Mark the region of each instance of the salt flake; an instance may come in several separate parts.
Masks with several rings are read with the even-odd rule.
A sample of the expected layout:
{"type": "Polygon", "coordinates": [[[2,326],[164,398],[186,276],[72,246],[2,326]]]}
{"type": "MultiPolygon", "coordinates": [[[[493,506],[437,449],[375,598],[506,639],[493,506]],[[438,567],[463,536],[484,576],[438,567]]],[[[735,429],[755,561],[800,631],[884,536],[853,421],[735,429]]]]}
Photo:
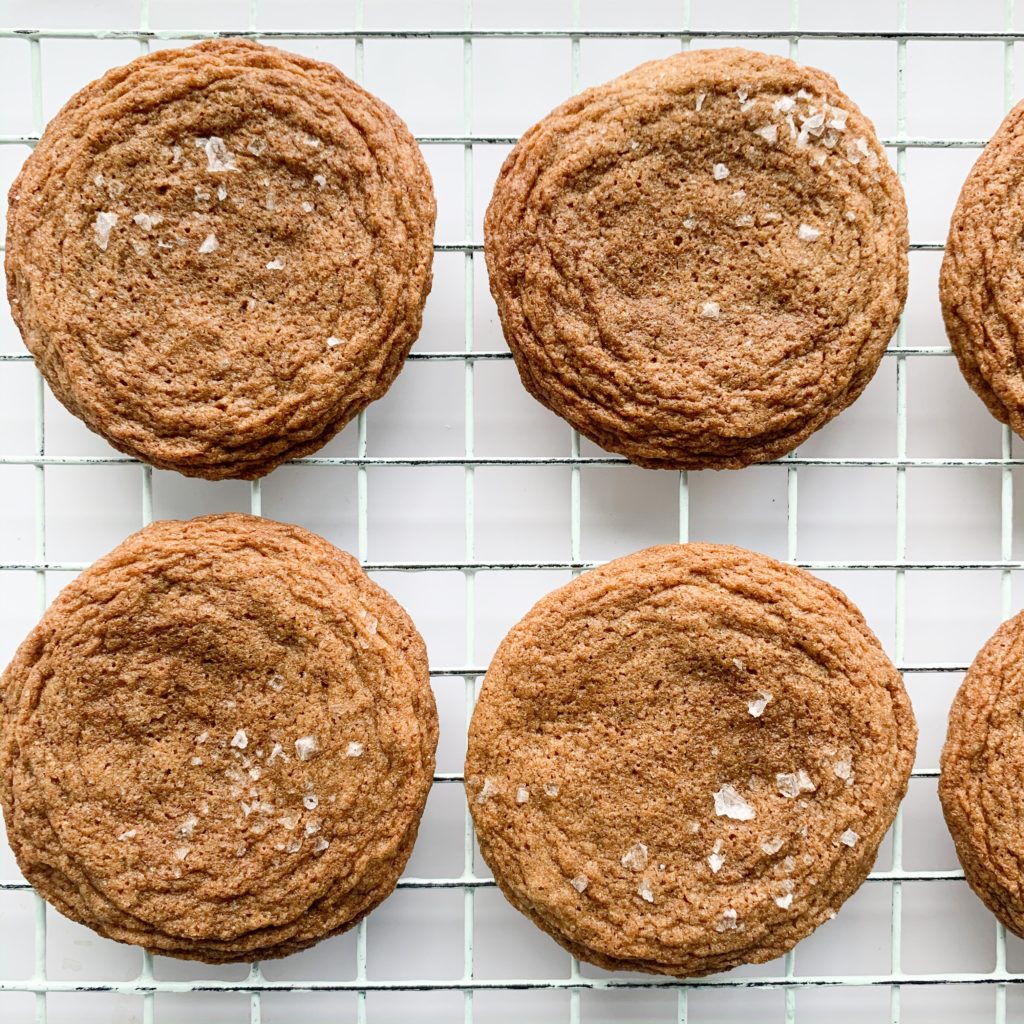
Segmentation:
{"type": "Polygon", "coordinates": [[[248,738],[244,729],[238,729],[230,742],[230,746],[240,749],[245,749],[248,745],[248,738]]]}
{"type": "Polygon", "coordinates": [[[186,817],[178,829],[178,834],[185,837],[191,836],[195,828],[199,821],[198,817],[194,814],[190,812],[186,817]]]}
{"type": "Polygon", "coordinates": [[[498,790],[493,781],[489,778],[485,778],[482,786],[476,798],[476,802],[481,805],[487,802],[490,796],[494,795],[498,790]]]}
{"type": "Polygon", "coordinates": [[[847,829],[840,835],[840,842],[849,847],[855,847],[861,836],[855,831],[851,829],[847,829]]]}
{"type": "Polygon", "coordinates": [[[789,909],[793,900],[793,893],[786,893],[786,895],[774,897],[774,902],[782,909],[789,909]]]}
{"type": "Polygon", "coordinates": [[[712,301],[708,301],[703,304],[701,308],[701,316],[708,318],[718,318],[720,314],[720,307],[719,303],[712,301]]]}
{"type": "Polygon", "coordinates": [[[750,820],[754,818],[756,813],[754,807],[745,800],[734,787],[725,783],[714,795],[715,812],[719,816],[725,816],[737,820],[750,820]]]}
{"type": "Polygon", "coordinates": [[[776,124],[769,124],[756,129],[754,133],[761,137],[770,144],[775,144],[777,140],[778,130],[776,124]]]}
{"type": "Polygon", "coordinates": [[[558,796],[560,791],[558,783],[545,783],[544,787],[544,791],[546,795],[553,798],[558,796]]]}
{"type": "Polygon", "coordinates": [[[784,844],[784,839],[776,837],[770,840],[762,842],[760,845],[763,852],[769,855],[772,855],[778,852],[784,844]]]}
{"type": "Polygon", "coordinates": [[[108,247],[110,235],[113,228],[118,222],[118,215],[112,212],[98,211],[96,217],[94,224],[95,241],[97,245],[102,251],[106,251],[108,247]]]}
{"type": "Polygon", "coordinates": [[[638,888],[638,895],[645,901],[649,903],[654,903],[654,897],[648,880],[645,877],[638,888]]]}
{"type": "Polygon", "coordinates": [[[582,894],[586,889],[588,885],[588,878],[582,874],[571,879],[570,883],[577,892],[582,894]]]}
{"type": "Polygon", "coordinates": [[[215,234],[209,233],[200,246],[198,250],[200,254],[208,254],[216,251],[220,246],[215,234]]]}
{"type": "Polygon", "coordinates": [[[215,136],[205,139],[197,139],[197,145],[201,145],[205,152],[208,163],[208,171],[216,173],[223,172],[237,171],[234,157],[221,138],[215,136]]]}
{"type": "Polygon", "coordinates": [[[516,792],[516,804],[525,804],[529,798],[529,791],[527,786],[523,785],[518,785],[516,792]]]}
{"type": "Polygon", "coordinates": [[[294,743],[296,755],[300,761],[308,761],[319,749],[318,743],[315,736],[310,735],[298,738],[294,743]]]}
{"type": "Polygon", "coordinates": [[[644,843],[636,843],[621,857],[621,864],[628,869],[636,871],[641,871],[647,866],[648,860],[648,849],[644,843]]]}
{"type": "Polygon", "coordinates": [[[280,258],[276,258],[266,264],[266,270],[281,270],[285,267],[283,262],[280,258]]]}
{"type": "Polygon", "coordinates": [[[781,795],[790,798],[796,798],[800,792],[807,791],[813,792],[815,787],[806,772],[802,769],[795,773],[780,773],[776,775],[776,785],[781,795]]]}
{"type": "Polygon", "coordinates": [[[701,111],[706,98],[707,94],[706,92],[699,92],[697,95],[695,105],[695,109],[698,113],[701,111]]]}
{"type": "Polygon", "coordinates": [[[715,180],[723,180],[729,176],[729,171],[724,163],[717,163],[713,165],[712,173],[715,180]]]}
{"type": "Polygon", "coordinates": [[[760,691],[758,699],[748,702],[748,711],[751,716],[757,718],[762,716],[768,703],[772,700],[772,694],[765,691],[760,691]]]}
{"type": "Polygon", "coordinates": [[[845,781],[848,785],[852,784],[854,776],[851,760],[843,759],[835,762],[832,767],[834,775],[838,778],[845,781]]]}
{"type": "Polygon", "coordinates": [[[149,214],[141,212],[133,216],[133,221],[145,231],[149,231],[164,221],[162,215],[158,213],[149,214]]]}
{"type": "Polygon", "coordinates": [[[798,229],[798,236],[800,240],[812,242],[818,239],[821,234],[820,230],[801,222],[798,229]]]}
{"type": "Polygon", "coordinates": [[[319,803],[318,798],[315,794],[305,794],[303,798],[303,804],[306,809],[311,811],[316,809],[319,803]]]}
{"type": "Polygon", "coordinates": [[[343,340],[335,336],[330,336],[327,340],[328,348],[332,349],[341,345],[345,343],[343,340]]]}
{"type": "Polygon", "coordinates": [[[364,748],[363,743],[356,741],[352,741],[347,745],[346,752],[346,756],[351,758],[363,756],[364,748]]]}
{"type": "Polygon", "coordinates": [[[737,927],[737,911],[732,908],[728,907],[723,910],[720,920],[716,924],[714,929],[718,932],[723,932],[729,930],[735,930],[737,927]]]}
{"type": "Polygon", "coordinates": [[[122,842],[135,837],[138,832],[134,829],[129,829],[124,831],[116,837],[118,841],[122,842]]]}

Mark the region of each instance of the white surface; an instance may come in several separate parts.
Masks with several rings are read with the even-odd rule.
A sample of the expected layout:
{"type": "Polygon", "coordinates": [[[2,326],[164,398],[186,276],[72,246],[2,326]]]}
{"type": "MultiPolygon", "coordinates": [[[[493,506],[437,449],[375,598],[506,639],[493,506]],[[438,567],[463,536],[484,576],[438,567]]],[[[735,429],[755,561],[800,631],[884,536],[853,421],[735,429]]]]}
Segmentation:
{"type": "MultiPolygon", "coordinates": [[[[1021,471],[995,463],[981,467],[801,465],[689,474],[688,517],[680,514],[680,476],[617,465],[352,466],[286,466],[261,483],[262,512],[309,527],[349,550],[360,551],[360,487],[366,488],[365,557],[374,563],[555,562],[605,559],[681,536],[732,543],[812,563],[953,563],[948,569],[840,569],[820,572],[855,599],[895,660],[908,665],[966,665],[1003,615],[1021,607],[1012,570],[956,568],[956,563],[1020,558],[1022,536],[1012,509],[1021,471]]],[[[955,1021],[1024,1018],[1024,992],[987,985],[811,987],[791,992],[769,988],[596,990],[370,991],[361,1008],[355,992],[159,993],[154,996],[0,991],[0,1021],[192,1021],[448,1021],[697,1021],[787,1020],[810,1021],[955,1021]]],[[[367,39],[363,49],[365,84],[394,106],[417,135],[516,135],[570,93],[573,48],[569,39],[367,39]]],[[[35,370],[25,361],[0,362],[0,565],[46,561],[86,564],[143,524],[145,471],[137,465],[11,464],[36,452],[35,370]]],[[[524,394],[511,361],[413,361],[365,420],[368,457],[567,457],[573,449],[570,429],[524,394]]],[[[960,880],[866,884],[833,921],[799,945],[790,967],[796,978],[992,972],[997,963],[996,923],[960,880]]],[[[461,985],[467,968],[466,920],[473,920],[472,973],[478,981],[569,979],[570,958],[484,886],[469,901],[461,888],[398,891],[368,920],[365,971],[369,984],[414,979],[461,985]]],[[[889,356],[857,405],[807,442],[799,455],[816,459],[1000,459],[1005,434],[966,387],[949,355],[906,356],[899,413],[896,357],[889,356]]],[[[499,639],[536,598],[571,576],[569,570],[435,571],[373,573],[406,605],[426,638],[434,668],[484,666],[499,639]]],[[[905,136],[984,140],[1005,109],[1003,42],[913,40],[906,44],[905,136]]],[[[44,976],[49,983],[130,982],[140,974],[140,951],[106,942],[48,910],[44,956],[32,893],[0,891],[0,984],[44,976]]],[[[505,350],[480,254],[439,253],[423,333],[413,351],[505,350]]],[[[888,140],[899,133],[896,41],[803,38],[798,57],[833,73],[888,140]]],[[[507,145],[426,145],[439,202],[437,243],[480,242],[482,215],[507,145]]],[[[913,242],[939,242],[976,148],[906,149],[905,166],[913,242]]],[[[49,118],[74,89],[141,50],[138,40],[48,39],[40,43],[42,116],[49,118]]],[[[460,784],[435,786],[407,876],[448,880],[463,875],[465,807],[460,784]]],[[[0,28],[139,28],[138,1],[0,0],[0,28]]],[[[937,801],[935,779],[915,777],[903,811],[902,869],[925,872],[958,869],[937,801]]],[[[0,569],[0,664],[5,661],[70,573],[0,569]]],[[[248,484],[198,482],[160,471],[152,473],[152,515],[173,518],[252,506],[248,484]]],[[[995,0],[964,3],[910,0],[905,25],[911,31],[1024,30],[1024,15],[995,0]]],[[[934,769],[959,671],[913,671],[906,676],[921,730],[917,769],[934,769]]],[[[31,43],[0,38],[0,136],[33,133],[31,43]]],[[[903,345],[945,348],[936,292],[940,251],[913,251],[903,345]]],[[[686,5],[680,0],[582,0],[582,29],[681,30],[686,5]]],[[[583,39],[578,48],[579,85],[593,84],[680,47],[676,39],[583,39]]],[[[351,981],[357,977],[357,935],[352,932],[262,970],[270,982],[351,981]]],[[[898,0],[849,4],[803,0],[798,13],[801,30],[892,31],[898,26],[898,0]]],[[[151,0],[152,28],[245,29],[250,13],[247,0],[151,0]]],[[[692,2],[692,28],[777,31],[791,26],[790,2],[692,2]]],[[[356,4],[261,0],[255,22],[263,30],[351,30],[356,4]]],[[[458,29],[466,23],[463,1],[423,3],[366,0],[366,29],[458,29]]],[[[472,12],[475,28],[568,28],[570,3],[477,1],[472,12]]],[[[468,696],[461,676],[436,676],[435,685],[442,725],[438,772],[461,773],[468,696]]],[[[47,457],[115,454],[44,393],[47,457]]],[[[214,968],[156,958],[157,981],[245,980],[246,966],[214,968]]],[[[354,40],[302,39],[282,44],[356,72],[354,40]]],[[[4,191],[27,152],[22,145],[1,145],[0,178],[4,191]]],[[[360,449],[354,423],[320,454],[353,457],[360,449]]],[[[732,972],[730,979],[780,977],[787,967],[782,961],[732,972]]],[[[5,308],[0,325],[0,353],[24,352],[5,308]]],[[[1009,971],[1024,971],[1024,946],[1012,937],[1005,948],[1009,971]]],[[[6,844],[0,844],[0,881],[20,879],[6,844]]],[[[786,38],[747,44],[787,54],[786,38]]],[[[891,838],[875,870],[892,868],[891,838]]],[[[612,977],[584,964],[583,979],[612,977]]],[[[1024,44],[1010,59],[1020,73],[1024,44]]],[[[583,440],[583,456],[602,454],[583,440]]]]}

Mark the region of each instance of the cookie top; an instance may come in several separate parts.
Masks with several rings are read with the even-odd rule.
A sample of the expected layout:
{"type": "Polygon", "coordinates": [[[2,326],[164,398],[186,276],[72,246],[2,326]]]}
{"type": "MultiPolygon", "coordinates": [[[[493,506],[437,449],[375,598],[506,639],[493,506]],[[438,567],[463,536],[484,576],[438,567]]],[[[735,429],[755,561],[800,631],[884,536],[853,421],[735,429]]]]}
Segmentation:
{"type": "Polygon", "coordinates": [[[1020,725],[1024,707],[1024,677],[1020,674],[1024,659],[1024,612],[1000,626],[975,658],[952,704],[946,741],[942,752],[939,792],[944,814],[967,880],[974,891],[1008,929],[1024,937],[1024,875],[1021,864],[1021,851],[1024,846],[1024,738],[1020,725]]]}
{"type": "Polygon", "coordinates": [[[109,72],[74,96],[51,122],[10,190],[6,266],[12,312],[28,347],[60,402],[118,449],[162,468],[213,479],[258,477],[285,460],[315,451],[392,384],[417,334],[430,285],[435,205],[429,173],[411,134],[393,111],[330,65],[244,40],[228,39],[158,51],[109,72]]]}
{"type": "Polygon", "coordinates": [[[61,912],[106,936],[171,956],[221,962],[280,956],[350,927],[391,892],[408,857],[433,775],[437,722],[423,643],[404,609],[362,573],[355,559],[298,527],[238,514],[154,523],[134,535],[67,585],[20,648],[0,682],[0,790],[8,837],[24,876],[61,912]]]}
{"type": "Polygon", "coordinates": [[[667,468],[734,468],[784,455],[852,402],[871,379],[895,328],[907,291],[907,217],[902,189],[868,121],[828,75],[779,57],[737,49],[688,52],[650,63],[567,101],[524,134],[502,168],[485,220],[486,258],[503,329],[527,390],[593,441],[644,466],[667,468]]]}
{"type": "Polygon", "coordinates": [[[651,548],[598,568],[543,598],[505,638],[491,663],[472,720],[465,771],[467,793],[484,858],[508,899],[575,955],[603,966],[691,977],[776,958],[830,917],[864,880],[906,789],[916,746],[916,727],[902,680],[855,607],[839,591],[799,569],[742,549],[705,543],[651,548]]]}
{"type": "Polygon", "coordinates": [[[941,268],[940,295],[946,331],[964,377],[995,418],[1024,435],[1024,357],[1018,337],[1024,324],[1024,304],[1017,228],[1024,216],[1024,101],[1007,115],[972,169],[962,189],[952,217],[941,268]]]}

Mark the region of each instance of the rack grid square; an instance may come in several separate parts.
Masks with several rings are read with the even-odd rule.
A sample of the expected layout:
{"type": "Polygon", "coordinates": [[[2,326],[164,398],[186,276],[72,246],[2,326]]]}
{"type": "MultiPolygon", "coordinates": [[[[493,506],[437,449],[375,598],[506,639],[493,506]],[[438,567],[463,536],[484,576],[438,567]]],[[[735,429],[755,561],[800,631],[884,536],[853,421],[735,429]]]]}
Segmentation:
{"type": "Polygon", "coordinates": [[[438,768],[419,843],[396,894],[355,930],[285,961],[219,968],[167,960],[100,940],[46,908],[0,843],[0,1021],[358,1021],[673,1021],[880,1021],[1024,1019],[1024,944],[1007,935],[967,889],[941,820],[934,784],[948,706],[974,651],[1015,607],[1013,583],[1024,567],[1014,509],[1022,464],[1013,434],[990,419],[959,377],[938,317],[935,287],[945,226],[963,176],[1015,95],[1024,25],[1013,0],[962,3],[889,0],[850,5],[818,0],[667,0],[542,2],[362,0],[297,4],[278,0],[118,0],[105,6],[0,2],[0,178],[7,183],[64,97],[107,67],[158,46],[177,46],[216,34],[246,34],[334,62],[397,107],[425,148],[440,199],[434,285],[423,332],[395,389],[321,451],[251,484],[190,482],[113,453],[52,401],[8,317],[0,326],[0,659],[3,663],[60,586],[123,535],[153,518],[235,509],[297,521],[356,553],[367,569],[409,608],[428,641],[442,728],[438,768]],[[909,794],[869,878],[834,921],[775,963],[688,981],[602,971],[574,960],[506,906],[479,857],[461,787],[465,731],[490,653],[510,625],[539,595],[599,562],[652,543],[689,539],[732,541],[790,560],[842,586],[861,607],[906,679],[922,731],[909,794]],[[875,122],[908,193],[912,226],[910,302],[877,376],[856,405],[790,456],[736,473],[649,473],[599,450],[522,394],[487,291],[479,225],[495,173],[517,134],[569,93],[681,48],[734,43],[786,54],[829,69],[875,122]]]}

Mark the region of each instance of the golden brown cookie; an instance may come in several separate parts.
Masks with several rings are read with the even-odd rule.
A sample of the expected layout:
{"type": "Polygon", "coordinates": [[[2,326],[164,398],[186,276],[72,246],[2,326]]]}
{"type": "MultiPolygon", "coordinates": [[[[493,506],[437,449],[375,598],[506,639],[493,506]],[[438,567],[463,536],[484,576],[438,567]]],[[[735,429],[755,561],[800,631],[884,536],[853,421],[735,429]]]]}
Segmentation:
{"type": "Polygon", "coordinates": [[[945,817],[967,880],[974,891],[1007,928],[1024,937],[1024,876],[1020,862],[1024,843],[1024,736],[1021,726],[1024,709],[1024,678],[1020,675],[1024,657],[1024,612],[1001,625],[975,658],[951,706],[946,742],[942,753],[939,792],[945,817]]]}
{"type": "Polygon", "coordinates": [[[299,527],[238,514],[154,523],[132,536],[67,585],[20,648],[0,681],[0,793],[9,840],[24,876],[62,913],[109,937],[171,956],[217,962],[281,956],[351,927],[392,891],[410,853],[433,774],[438,727],[423,642],[403,608],[364,575],[355,559],[299,527]]]}
{"type": "Polygon", "coordinates": [[[1024,434],[1024,355],[1019,338],[1024,324],[1024,308],[1018,227],[1024,212],[1024,103],[1020,103],[1008,114],[973,167],[965,183],[952,216],[940,275],[940,295],[947,334],[965,379],[996,419],[1024,434]]]}
{"type": "Polygon", "coordinates": [[[431,278],[435,205],[429,173],[410,132],[393,111],[329,65],[245,40],[229,39],[158,51],[109,72],[73,97],[50,124],[10,190],[6,266],[9,298],[25,342],[60,402],[118,449],[160,467],[209,478],[257,478],[285,460],[317,450],[394,381],[418,332],[431,278]]]}
{"type": "Polygon", "coordinates": [[[647,64],[566,102],[525,133],[502,168],[485,220],[486,258],[503,329],[527,390],[593,441],[641,465],[658,468],[734,468],[786,454],[856,399],[872,377],[900,316],[907,290],[907,216],[902,189],[867,119],[827,74],[775,56],[736,49],[688,52],[647,64]]]}
{"type": "Polygon", "coordinates": [[[739,548],[706,544],[654,547],[599,567],[542,599],[506,636],[490,665],[471,724],[465,772],[467,794],[484,858],[509,901],[574,954],[602,966],[681,976],[701,975],[780,956],[829,917],[862,884],[907,787],[918,733],[902,680],[855,607],[839,591],[802,570],[739,548]]]}

